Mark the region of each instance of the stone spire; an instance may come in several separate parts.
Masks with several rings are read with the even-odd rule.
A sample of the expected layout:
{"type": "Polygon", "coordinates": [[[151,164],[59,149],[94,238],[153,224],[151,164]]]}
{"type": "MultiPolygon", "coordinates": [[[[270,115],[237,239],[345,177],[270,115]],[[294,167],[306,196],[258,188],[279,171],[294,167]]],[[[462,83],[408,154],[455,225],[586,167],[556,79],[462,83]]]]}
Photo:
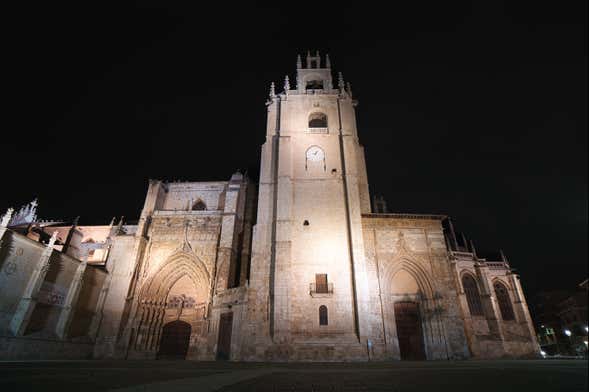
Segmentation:
{"type": "Polygon", "coordinates": [[[338,74],[338,87],[340,91],[341,94],[343,94],[345,90],[345,84],[344,80],[343,75],[340,71],[338,74]]]}
{"type": "Polygon", "coordinates": [[[317,49],[316,54],[316,62],[317,60],[316,66],[317,68],[321,68],[321,60],[319,51],[317,49]]]}
{"type": "Polygon", "coordinates": [[[326,54],[326,68],[330,69],[331,68],[331,64],[329,54],[326,54]]]}
{"type": "Polygon", "coordinates": [[[477,256],[477,254],[475,246],[473,241],[471,240],[469,240],[471,251],[476,258],[477,256]]]}
{"type": "Polygon", "coordinates": [[[307,51],[306,60],[306,68],[311,68],[311,56],[310,51],[307,51]]]}
{"type": "Polygon", "coordinates": [[[117,235],[121,233],[122,232],[122,228],[124,221],[124,216],[121,216],[119,221],[117,225],[116,232],[117,235]]]}
{"type": "Polygon", "coordinates": [[[13,208],[8,208],[6,212],[3,216],[1,221],[0,224],[1,227],[7,227],[12,217],[14,210],[13,208]]]}
{"type": "Polygon", "coordinates": [[[288,91],[290,90],[290,83],[288,75],[286,75],[284,81],[284,90],[288,95],[288,91]]]}
{"type": "Polygon", "coordinates": [[[351,85],[348,81],[347,84],[347,91],[351,99],[353,96],[351,86],[351,85]]]}
{"type": "Polygon", "coordinates": [[[500,255],[503,262],[509,264],[509,263],[502,249],[500,249],[500,255]]]}
{"type": "Polygon", "coordinates": [[[276,94],[275,93],[275,86],[274,82],[272,82],[270,87],[269,96],[271,99],[275,98],[276,94]]]}
{"type": "Polygon", "coordinates": [[[297,54],[297,69],[301,69],[302,67],[302,62],[300,54],[297,54]]]}
{"type": "Polygon", "coordinates": [[[29,224],[36,221],[37,217],[36,213],[36,209],[39,204],[36,198],[26,205],[21,208],[11,219],[8,223],[12,226],[20,225],[29,224]]]}

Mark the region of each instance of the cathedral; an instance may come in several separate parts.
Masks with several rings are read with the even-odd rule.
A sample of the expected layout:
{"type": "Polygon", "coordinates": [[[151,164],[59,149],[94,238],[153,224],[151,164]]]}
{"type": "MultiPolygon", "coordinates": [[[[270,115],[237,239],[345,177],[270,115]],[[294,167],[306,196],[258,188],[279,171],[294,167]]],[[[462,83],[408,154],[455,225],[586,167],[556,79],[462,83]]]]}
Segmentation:
{"type": "Polygon", "coordinates": [[[177,358],[195,360],[272,361],[334,361],[475,359],[537,357],[539,348],[522,287],[503,252],[481,255],[463,233],[456,231],[449,217],[441,215],[388,213],[382,199],[370,197],[364,151],[355,116],[356,100],[340,72],[334,82],[329,56],[308,55],[297,58],[295,82],[285,79],[282,89],[271,85],[267,105],[266,139],[262,147],[259,183],[255,183],[238,171],[225,180],[210,182],[169,182],[150,179],[142,211],[135,225],[120,221],[101,226],[81,226],[76,223],[38,220],[36,200],[17,211],[9,209],[0,222],[0,359],[144,359],[177,358]]]}

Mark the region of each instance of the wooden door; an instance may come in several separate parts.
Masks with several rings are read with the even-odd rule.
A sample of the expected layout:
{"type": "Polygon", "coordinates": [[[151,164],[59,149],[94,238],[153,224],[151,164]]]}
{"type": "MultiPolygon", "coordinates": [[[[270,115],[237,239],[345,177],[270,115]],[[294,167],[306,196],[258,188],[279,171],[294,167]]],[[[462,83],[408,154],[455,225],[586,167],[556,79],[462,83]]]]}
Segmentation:
{"type": "Polygon", "coordinates": [[[231,339],[232,331],[233,314],[234,313],[230,312],[220,314],[219,331],[217,353],[217,359],[222,360],[229,360],[230,358],[231,339]]]}
{"type": "Polygon", "coordinates": [[[418,303],[414,302],[397,302],[394,306],[397,334],[401,358],[403,360],[426,360],[425,355],[421,322],[418,303]]]}
{"type": "Polygon", "coordinates": [[[157,356],[158,359],[185,359],[189,346],[191,330],[191,324],[178,320],[165,324],[163,327],[159,350],[157,356]]]}

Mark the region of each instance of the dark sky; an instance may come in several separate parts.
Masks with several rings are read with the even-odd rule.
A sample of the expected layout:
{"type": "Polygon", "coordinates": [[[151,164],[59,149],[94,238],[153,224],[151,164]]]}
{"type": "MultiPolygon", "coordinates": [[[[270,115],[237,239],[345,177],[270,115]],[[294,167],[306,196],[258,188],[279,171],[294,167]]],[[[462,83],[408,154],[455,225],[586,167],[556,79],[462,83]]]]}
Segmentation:
{"type": "Polygon", "coordinates": [[[357,109],[361,142],[365,145],[371,193],[383,194],[394,212],[439,213],[451,215],[459,229],[469,233],[480,249],[503,248],[513,266],[521,272],[525,289],[532,294],[540,289],[573,287],[587,276],[587,78],[586,5],[585,1],[544,2],[391,2],[390,8],[378,8],[377,3],[357,2],[353,9],[341,4],[282,2],[284,8],[247,2],[193,2],[190,8],[171,7],[169,2],[106,3],[38,4],[25,3],[24,8],[3,12],[12,22],[3,49],[5,113],[1,151],[3,164],[0,208],[18,207],[38,196],[40,217],[69,219],[80,214],[82,224],[107,224],[113,215],[138,218],[149,178],[192,180],[227,180],[236,169],[248,169],[253,176],[258,174],[260,146],[264,140],[267,91],[271,80],[281,85],[285,74],[294,79],[296,55],[310,49],[330,54],[334,70],[343,72],[360,103],[357,109]]]}

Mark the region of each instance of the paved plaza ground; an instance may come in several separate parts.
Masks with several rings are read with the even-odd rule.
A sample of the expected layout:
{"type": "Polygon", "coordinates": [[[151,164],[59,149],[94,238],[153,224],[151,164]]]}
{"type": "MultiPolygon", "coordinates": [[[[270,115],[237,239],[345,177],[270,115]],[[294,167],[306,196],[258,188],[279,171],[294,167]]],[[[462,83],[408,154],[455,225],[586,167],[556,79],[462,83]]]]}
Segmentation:
{"type": "Polygon", "coordinates": [[[246,391],[290,392],[297,391],[321,392],[358,391],[467,391],[471,392],[544,391],[586,391],[588,382],[587,360],[543,360],[523,361],[462,361],[359,363],[247,363],[170,361],[50,361],[28,362],[0,362],[0,391],[72,391],[85,392],[109,390],[132,391],[246,391]]]}

